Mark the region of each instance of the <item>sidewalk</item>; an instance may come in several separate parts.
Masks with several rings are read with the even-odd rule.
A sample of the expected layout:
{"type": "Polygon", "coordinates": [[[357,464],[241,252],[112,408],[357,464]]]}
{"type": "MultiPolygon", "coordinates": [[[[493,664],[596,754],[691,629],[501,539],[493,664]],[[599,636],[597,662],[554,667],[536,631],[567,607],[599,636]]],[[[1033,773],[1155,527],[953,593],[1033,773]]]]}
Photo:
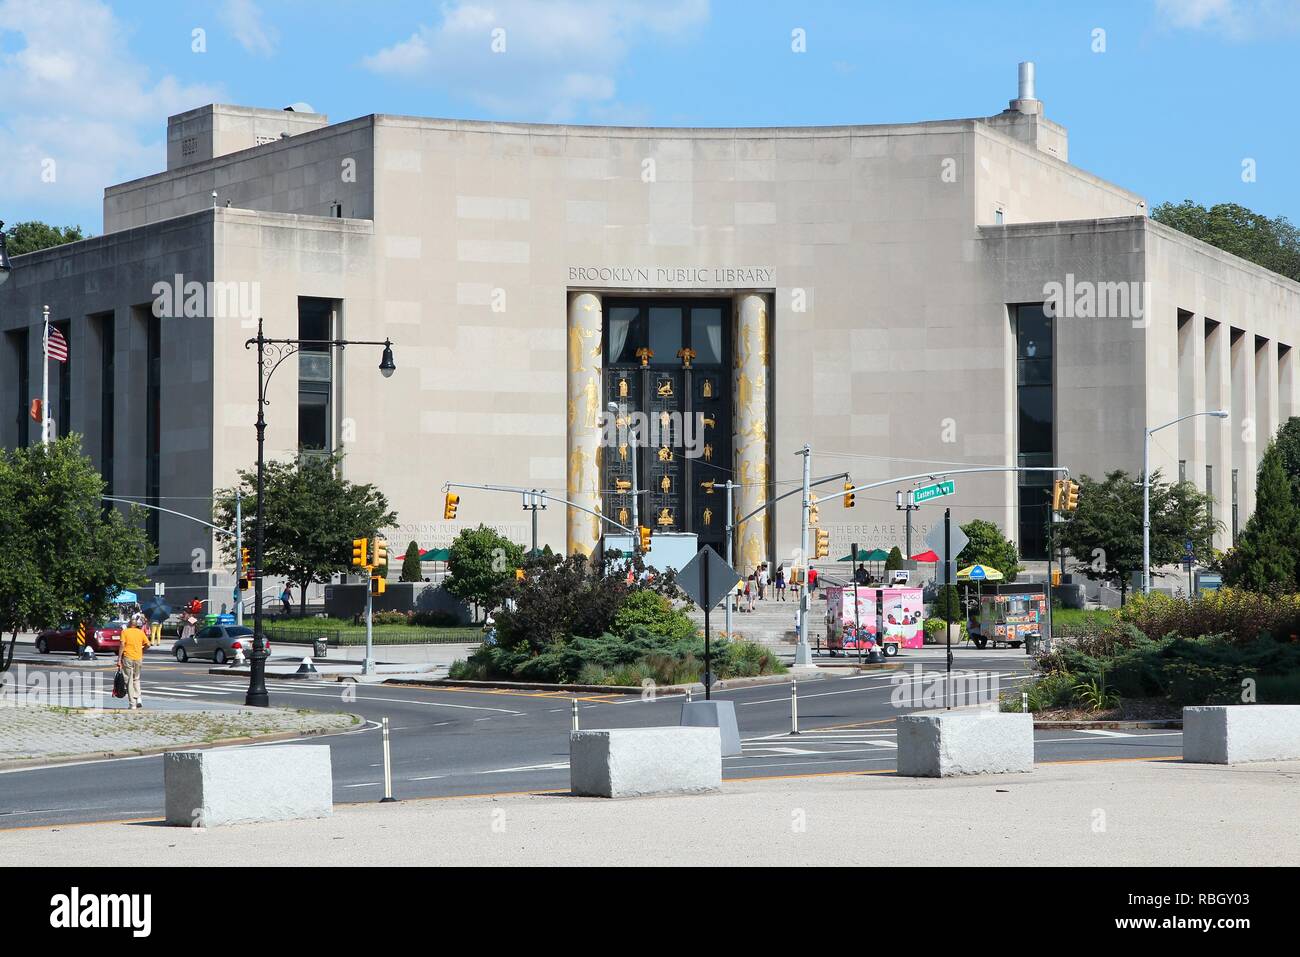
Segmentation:
{"type": "Polygon", "coordinates": [[[146,699],[146,709],[133,711],[109,705],[102,710],[75,710],[37,705],[7,706],[0,708],[0,768],[15,762],[131,752],[137,753],[205,744],[239,738],[304,734],[346,730],[354,725],[350,714],[304,712],[277,708],[270,709],[158,699],[156,705],[146,699]]]}
{"type": "Polygon", "coordinates": [[[1030,774],[927,780],[868,774],[729,782],[717,794],[615,801],[548,794],[423,800],[338,807],[330,819],[250,825],[201,831],[137,822],[0,831],[0,857],[36,860],[47,866],[86,865],[245,865],[252,854],[281,866],[400,865],[912,865],[1218,866],[1300,864],[1300,844],[1294,838],[1300,761],[1224,767],[1141,760],[1040,765],[1030,774]]]}

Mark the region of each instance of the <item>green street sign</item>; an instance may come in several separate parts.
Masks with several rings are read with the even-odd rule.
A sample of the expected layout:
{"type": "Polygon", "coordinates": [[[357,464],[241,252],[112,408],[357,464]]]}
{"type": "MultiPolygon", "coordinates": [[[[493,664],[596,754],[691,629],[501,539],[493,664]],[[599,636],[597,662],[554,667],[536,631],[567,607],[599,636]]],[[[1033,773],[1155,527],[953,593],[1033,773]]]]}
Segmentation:
{"type": "Polygon", "coordinates": [[[955,490],[955,481],[950,480],[916,489],[912,493],[912,504],[918,505],[930,500],[953,494],[955,490]]]}

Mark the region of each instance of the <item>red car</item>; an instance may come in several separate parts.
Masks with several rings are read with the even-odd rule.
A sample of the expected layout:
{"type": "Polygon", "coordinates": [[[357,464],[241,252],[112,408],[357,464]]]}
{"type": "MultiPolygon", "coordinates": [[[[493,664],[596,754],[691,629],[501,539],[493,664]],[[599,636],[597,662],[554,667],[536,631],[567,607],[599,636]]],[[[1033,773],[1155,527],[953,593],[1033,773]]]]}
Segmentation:
{"type": "MultiPolygon", "coordinates": [[[[72,623],[67,623],[55,628],[41,631],[35,641],[35,650],[43,655],[53,652],[67,652],[77,655],[80,651],[77,636],[77,626],[72,623]]],[[[88,621],[85,626],[85,644],[98,653],[117,654],[121,645],[121,631],[124,626],[122,622],[112,621],[105,621],[97,624],[88,621]]]]}

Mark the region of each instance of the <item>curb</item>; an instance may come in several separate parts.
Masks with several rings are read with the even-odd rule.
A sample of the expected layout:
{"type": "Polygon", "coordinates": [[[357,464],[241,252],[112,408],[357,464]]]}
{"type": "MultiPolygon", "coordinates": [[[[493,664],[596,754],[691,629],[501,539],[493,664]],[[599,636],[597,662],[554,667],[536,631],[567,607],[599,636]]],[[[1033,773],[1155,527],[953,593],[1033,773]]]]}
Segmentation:
{"type": "MultiPolygon", "coordinates": [[[[427,679],[395,677],[384,680],[384,684],[514,690],[537,690],[542,691],[640,695],[644,686],[572,684],[481,680],[460,680],[448,678],[427,679]]],[[[767,685],[789,683],[793,680],[827,680],[844,676],[833,674],[796,675],[788,673],[783,675],[767,675],[720,680],[714,683],[713,690],[725,690],[767,685]]],[[[668,694],[704,691],[703,683],[698,683],[655,686],[656,694],[668,694]]],[[[866,664],[841,666],[855,673],[866,670],[901,670],[902,665],[866,664]]]]}
{"type": "Polygon", "coordinates": [[[1070,721],[1034,720],[1035,730],[1114,730],[1147,729],[1179,730],[1183,729],[1183,721],[1179,719],[1165,719],[1161,720],[1128,720],[1070,721]]]}
{"type": "MultiPolygon", "coordinates": [[[[70,755],[61,755],[44,758],[29,758],[0,761],[0,771],[16,770],[31,767],[35,768],[88,761],[150,756],[178,750],[204,750],[227,746],[290,740],[335,734],[349,729],[340,728],[282,732],[231,738],[189,744],[183,743],[124,751],[89,752],[70,755]]],[[[355,719],[353,727],[365,724],[365,719],[358,715],[349,713],[355,719]]]]}

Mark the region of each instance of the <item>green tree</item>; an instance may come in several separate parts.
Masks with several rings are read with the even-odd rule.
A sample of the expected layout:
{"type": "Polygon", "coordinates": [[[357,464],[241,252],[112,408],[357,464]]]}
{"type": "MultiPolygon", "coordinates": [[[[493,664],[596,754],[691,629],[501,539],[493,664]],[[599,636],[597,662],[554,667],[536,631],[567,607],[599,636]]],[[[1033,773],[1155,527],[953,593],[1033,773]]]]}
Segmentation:
{"type": "Polygon", "coordinates": [[[421,582],[423,578],[418,543],[413,540],[408,543],[403,561],[400,578],[400,582],[421,582]]]}
{"type": "Polygon", "coordinates": [[[1256,507],[1235,545],[1224,560],[1224,583],[1258,592],[1292,592],[1297,586],[1297,545],[1300,541],[1300,514],[1293,485],[1282,464],[1282,456],[1275,444],[1270,444],[1261,462],[1257,478],[1256,507]]]}
{"type": "Polygon", "coordinates": [[[969,541],[957,557],[957,567],[963,568],[973,564],[980,564],[999,570],[1007,582],[1013,582],[1021,569],[1015,545],[1004,536],[996,523],[976,519],[960,526],[969,541]]]}
{"type": "Polygon", "coordinates": [[[1293,416],[1280,426],[1273,440],[1283,468],[1295,488],[1300,492],[1300,417],[1293,416]]]}
{"type": "MultiPolygon", "coordinates": [[[[1078,509],[1059,525],[1059,540],[1073,557],[1077,569],[1091,580],[1105,582],[1119,589],[1123,603],[1132,573],[1142,571],[1142,482],[1123,470],[1113,470],[1101,482],[1081,475],[1078,509]]],[[[1210,499],[1189,483],[1172,484],[1162,481],[1158,470],[1152,473],[1150,487],[1150,555],[1152,568],[1175,564],[1182,559],[1185,541],[1190,540],[1197,555],[1210,555],[1217,524],[1210,516],[1210,499]]]]}
{"type": "Polygon", "coordinates": [[[905,564],[904,556],[898,546],[893,546],[887,556],[884,568],[886,572],[904,568],[905,564]]]}
{"type": "Polygon", "coordinates": [[[80,226],[59,227],[50,225],[37,221],[27,221],[14,224],[7,232],[7,251],[12,257],[89,238],[82,231],[80,226]]]}
{"type": "Polygon", "coordinates": [[[522,547],[483,524],[475,528],[467,528],[461,531],[451,545],[445,587],[453,595],[472,603],[476,620],[480,606],[491,610],[500,602],[514,576],[515,570],[523,565],[523,551],[522,547]]]}
{"type": "Polygon", "coordinates": [[[1189,200],[1179,204],[1163,203],[1151,210],[1152,219],[1294,280],[1300,281],[1300,230],[1283,215],[1272,219],[1236,204],[1223,203],[1207,208],[1189,200]]]}
{"type": "Polygon", "coordinates": [[[154,556],[143,528],[143,510],[133,508],[128,518],[116,509],[104,509],[104,481],[81,451],[80,436],[70,435],[43,446],[0,451],[0,635],[10,634],[8,657],[0,644],[0,671],[10,664],[18,631],[50,627],[65,621],[105,618],[113,608],[109,600],[119,590],[137,587],[145,581],[145,569],[154,556]]]}
{"type": "MultiPolygon", "coordinates": [[[[328,582],[331,576],[351,570],[351,542],[353,538],[373,536],[379,530],[394,525],[398,519],[384,495],[372,484],[355,484],[342,477],[342,452],[326,456],[312,455],[265,464],[265,551],[262,574],[285,577],[291,585],[301,588],[300,609],[305,614],[307,585],[328,582]]],[[[239,470],[239,487],[242,493],[243,542],[255,558],[256,510],[256,471],[239,470]]],[[[217,491],[213,520],[222,527],[233,528],[235,521],[235,489],[217,491]]],[[[233,538],[221,536],[223,553],[232,566],[235,562],[233,538]]]]}

